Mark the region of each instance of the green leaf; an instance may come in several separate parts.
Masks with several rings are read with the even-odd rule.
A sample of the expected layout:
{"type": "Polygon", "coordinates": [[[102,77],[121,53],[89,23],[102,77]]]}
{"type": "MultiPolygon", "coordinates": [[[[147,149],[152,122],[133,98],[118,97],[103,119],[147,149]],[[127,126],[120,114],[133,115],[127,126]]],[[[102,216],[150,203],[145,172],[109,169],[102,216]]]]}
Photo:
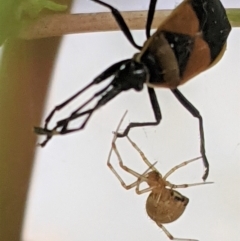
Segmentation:
{"type": "Polygon", "coordinates": [[[47,9],[53,11],[64,11],[67,9],[67,5],[62,5],[49,0],[0,0],[0,47],[7,38],[17,36],[18,32],[21,28],[27,18],[32,19],[37,18],[43,9],[47,9]]]}

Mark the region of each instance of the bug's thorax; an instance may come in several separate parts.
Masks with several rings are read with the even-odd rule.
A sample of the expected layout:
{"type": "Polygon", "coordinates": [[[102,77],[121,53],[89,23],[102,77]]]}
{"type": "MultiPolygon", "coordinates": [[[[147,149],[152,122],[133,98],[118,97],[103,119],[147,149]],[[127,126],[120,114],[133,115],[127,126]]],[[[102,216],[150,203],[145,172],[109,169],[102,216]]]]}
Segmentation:
{"type": "Polygon", "coordinates": [[[112,84],[115,89],[119,89],[123,91],[131,89],[135,89],[137,91],[141,91],[143,88],[144,82],[145,84],[148,80],[149,76],[148,69],[144,64],[144,63],[139,62],[134,59],[130,59],[129,61],[121,65],[119,69],[115,74],[112,84]]]}
{"type": "Polygon", "coordinates": [[[202,32],[198,30],[194,34],[193,36],[183,34],[173,33],[163,30],[157,30],[151,37],[151,38],[144,43],[143,49],[138,56],[138,61],[142,62],[149,68],[150,76],[147,85],[151,87],[161,87],[174,89],[183,84],[201,72],[209,68],[210,64],[211,64],[209,47],[202,37],[202,32]]]}

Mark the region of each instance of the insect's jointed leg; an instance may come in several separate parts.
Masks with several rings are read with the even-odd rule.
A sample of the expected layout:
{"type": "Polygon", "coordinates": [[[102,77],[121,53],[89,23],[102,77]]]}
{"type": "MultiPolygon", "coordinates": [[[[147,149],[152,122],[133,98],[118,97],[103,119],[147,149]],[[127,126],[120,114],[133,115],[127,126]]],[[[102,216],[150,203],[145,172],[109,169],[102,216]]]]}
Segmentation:
{"type": "Polygon", "coordinates": [[[172,90],[172,92],[179,101],[194,117],[198,118],[199,122],[200,140],[200,150],[205,168],[205,171],[203,176],[203,180],[206,180],[208,176],[209,170],[209,164],[206,156],[205,145],[204,133],[203,126],[203,120],[201,115],[197,109],[188,101],[178,89],[176,89],[172,90]]]}
{"type": "Polygon", "coordinates": [[[154,126],[159,124],[162,118],[161,112],[160,110],[160,106],[159,106],[155,91],[153,88],[148,87],[148,91],[150,99],[150,100],[155,117],[155,120],[157,121],[151,122],[146,122],[138,123],[134,122],[129,124],[126,128],[123,133],[117,133],[117,137],[123,137],[127,136],[131,128],[137,127],[154,126]]]}
{"type": "Polygon", "coordinates": [[[106,79],[111,76],[119,69],[121,65],[129,61],[129,59],[125,59],[116,63],[112,65],[95,78],[92,82],[72,96],[61,104],[55,107],[50,113],[45,120],[44,128],[38,127],[34,127],[35,133],[41,135],[47,135],[46,140],[40,144],[43,148],[52,137],[54,135],[60,134],[61,135],[80,130],[84,128],[93,112],[101,106],[108,102],[112,98],[116,96],[116,93],[111,92],[105,93],[105,97],[98,101],[95,107],[79,113],[79,111],[97,97],[106,92],[111,85],[111,83],[98,92],[91,98],[84,103],[67,118],[61,120],[57,122],[56,126],[52,129],[48,129],[48,124],[52,118],[56,111],[60,110],[92,86],[98,84],[102,82],[106,79]],[[73,120],[80,117],[87,115],[87,117],[84,121],[79,128],[71,129],[67,129],[68,124],[73,120]],[[61,131],[56,129],[61,128],[61,131]]]}

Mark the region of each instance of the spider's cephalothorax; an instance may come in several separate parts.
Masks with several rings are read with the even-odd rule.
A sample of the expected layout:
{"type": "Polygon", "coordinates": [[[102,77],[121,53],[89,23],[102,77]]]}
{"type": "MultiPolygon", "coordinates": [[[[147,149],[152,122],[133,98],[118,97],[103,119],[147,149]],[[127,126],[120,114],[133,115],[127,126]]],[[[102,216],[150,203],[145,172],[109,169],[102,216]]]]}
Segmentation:
{"type": "Polygon", "coordinates": [[[108,68],[99,75],[89,84],[61,104],[55,107],[46,119],[44,127],[35,127],[35,133],[42,135],[46,135],[46,140],[40,144],[43,146],[56,134],[62,135],[81,130],[84,128],[93,113],[120,93],[129,89],[142,90],[144,84],[146,84],[155,119],[155,121],[145,122],[136,122],[130,123],[122,133],[118,133],[118,137],[122,137],[126,136],[131,128],[138,127],[158,125],[162,117],[159,105],[154,88],[159,87],[169,88],[182,105],[199,121],[200,139],[201,139],[200,150],[205,168],[203,179],[207,179],[209,166],[205,151],[205,145],[202,116],[199,112],[180,92],[177,87],[214,65],[221,59],[226,48],[226,43],[231,27],[224,8],[219,0],[184,0],[159,26],[155,33],[150,36],[150,31],[154,15],[157,0],[150,0],[149,8],[146,25],[146,35],[147,39],[142,47],[136,44],[129,29],[119,11],[108,4],[99,0],[91,0],[110,9],[114,18],[130,43],[140,51],[133,58],[124,60],[114,64],[108,68]],[[47,127],[55,112],[67,105],[74,99],[91,87],[104,81],[110,77],[114,77],[112,81],[83,103],[65,119],[59,120],[51,130],[47,127]],[[73,120],[86,116],[77,128],[71,128],[69,125],[73,120]],[[96,99],[95,105],[91,108],[88,105],[96,99]]]}

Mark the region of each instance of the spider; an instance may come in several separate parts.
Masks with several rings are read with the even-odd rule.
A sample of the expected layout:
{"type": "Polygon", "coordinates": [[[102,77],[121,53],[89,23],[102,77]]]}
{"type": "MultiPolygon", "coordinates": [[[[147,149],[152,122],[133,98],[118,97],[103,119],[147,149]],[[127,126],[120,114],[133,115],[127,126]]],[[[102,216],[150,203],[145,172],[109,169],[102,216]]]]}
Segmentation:
{"type": "Polygon", "coordinates": [[[112,142],[112,147],[109,154],[107,164],[108,166],[115,175],[120,182],[123,187],[127,190],[135,188],[137,194],[141,194],[145,193],[150,192],[146,202],[146,210],[148,215],[164,232],[168,237],[171,240],[198,241],[195,239],[179,238],[175,238],[163,225],[163,224],[172,222],[178,219],[182,215],[185,210],[186,206],[188,205],[189,199],[178,192],[174,189],[181,188],[185,188],[193,186],[208,184],[213,182],[205,182],[189,184],[183,184],[177,185],[173,184],[166,179],[178,169],[191,163],[202,158],[203,157],[199,157],[183,162],[169,170],[163,177],[160,173],[155,167],[156,162],[153,164],[151,164],[144,154],[136,144],[131,140],[129,136],[126,136],[127,139],[133,147],[140,155],[142,159],[146,164],[148,168],[142,175],[124,165],[121,157],[116,145],[117,135],[119,129],[124,118],[126,114],[125,113],[120,122],[114,135],[112,142]],[[114,168],[110,162],[112,151],[116,153],[119,163],[119,164],[122,169],[136,177],[137,179],[136,181],[128,185],[126,184],[114,168]],[[140,184],[144,182],[147,183],[149,187],[140,190],[140,184]]]}

